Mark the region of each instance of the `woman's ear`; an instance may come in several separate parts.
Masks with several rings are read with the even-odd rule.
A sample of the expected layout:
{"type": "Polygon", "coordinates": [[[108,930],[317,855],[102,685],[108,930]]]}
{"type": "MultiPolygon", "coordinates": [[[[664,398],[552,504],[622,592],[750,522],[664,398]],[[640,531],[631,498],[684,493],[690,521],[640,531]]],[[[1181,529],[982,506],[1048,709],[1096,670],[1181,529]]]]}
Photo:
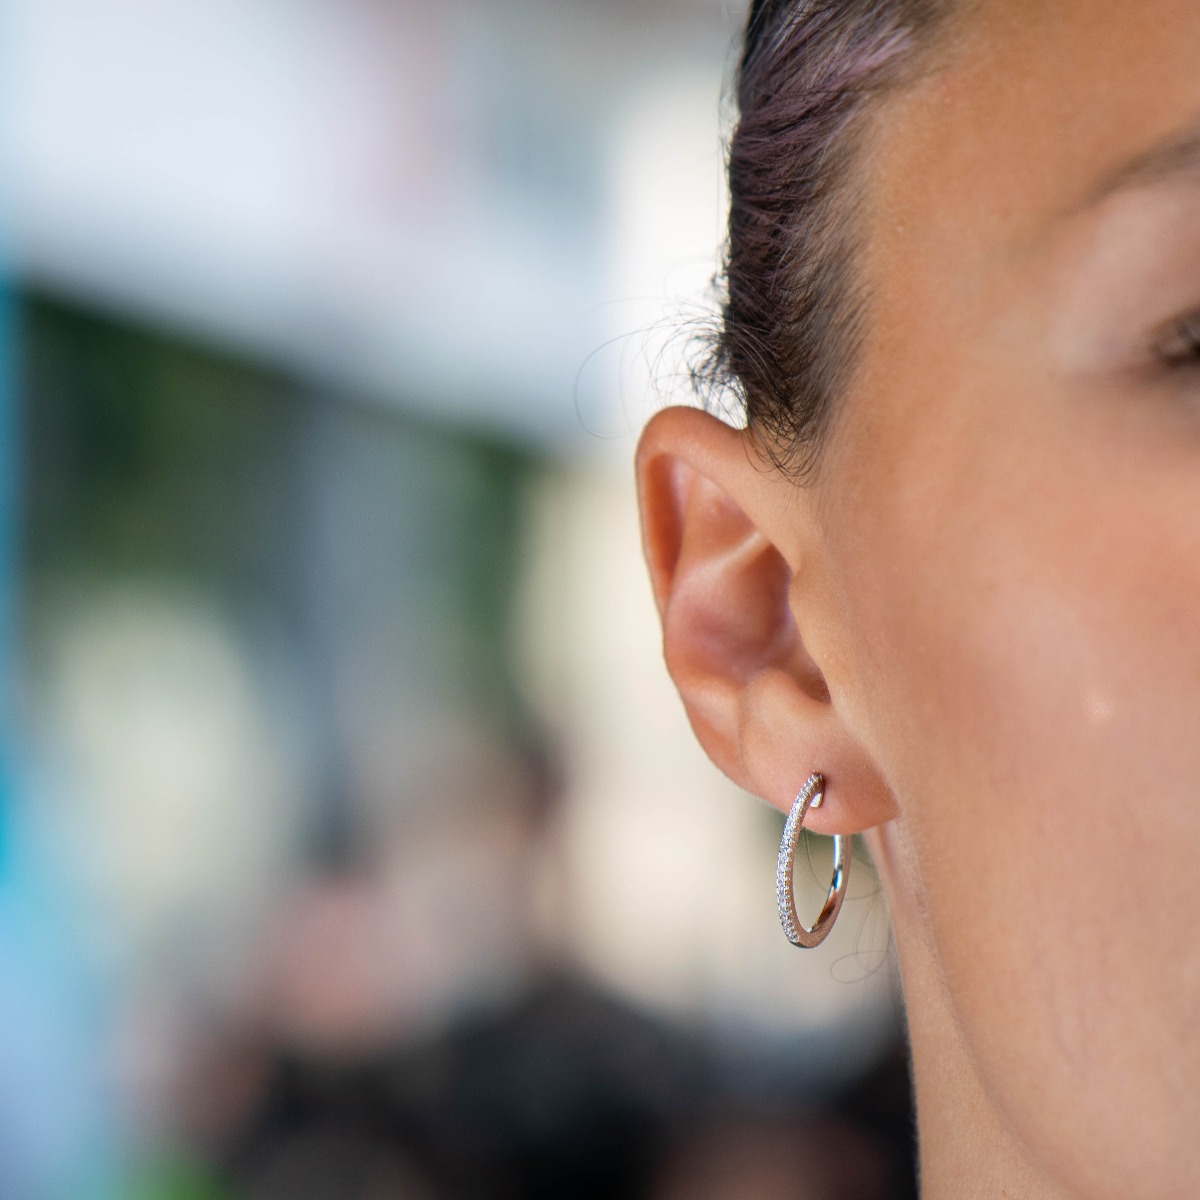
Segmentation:
{"type": "Polygon", "coordinates": [[[645,429],[638,448],[637,469],[644,547],[663,630],[665,659],[699,741],[714,763],[736,783],[785,811],[810,772],[820,770],[828,780],[826,801],[805,823],[817,833],[853,833],[882,823],[895,815],[892,799],[871,763],[844,726],[819,661],[813,660],[800,629],[838,618],[815,600],[805,612],[806,598],[824,589],[798,586],[817,557],[814,494],[764,465],[746,434],[699,410],[673,407],[656,414],[645,429]]]}

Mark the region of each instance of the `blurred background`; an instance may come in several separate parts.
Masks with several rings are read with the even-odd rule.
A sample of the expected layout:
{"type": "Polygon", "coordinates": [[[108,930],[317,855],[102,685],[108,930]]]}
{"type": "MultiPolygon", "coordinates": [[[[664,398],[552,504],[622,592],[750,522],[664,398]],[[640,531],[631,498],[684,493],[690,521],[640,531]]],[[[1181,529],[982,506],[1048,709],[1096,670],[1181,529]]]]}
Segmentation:
{"type": "MultiPolygon", "coordinates": [[[[704,318],[722,225],[721,99],[745,6],[732,0],[4,0],[0,10],[0,1195],[7,1200],[514,1200],[528,1197],[753,1200],[914,1196],[908,1090],[885,911],[861,854],[835,935],[816,953],[789,948],[774,917],[773,868],[783,818],[725,783],[700,755],[666,677],[639,553],[630,464],[638,427],[657,405],[682,399],[688,324],[704,318]]],[[[828,880],[829,847],[814,840],[803,882],[815,911],[828,880]]]]}

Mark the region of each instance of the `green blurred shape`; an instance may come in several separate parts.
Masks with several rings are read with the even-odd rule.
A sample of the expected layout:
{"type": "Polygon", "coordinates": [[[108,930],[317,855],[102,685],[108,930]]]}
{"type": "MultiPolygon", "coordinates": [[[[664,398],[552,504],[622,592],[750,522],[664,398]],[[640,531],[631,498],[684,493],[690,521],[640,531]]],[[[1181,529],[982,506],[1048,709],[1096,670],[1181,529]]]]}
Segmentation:
{"type": "Polygon", "coordinates": [[[185,1156],[164,1158],[146,1166],[137,1172],[121,1200],[237,1200],[237,1194],[221,1183],[203,1164],[185,1156]]]}

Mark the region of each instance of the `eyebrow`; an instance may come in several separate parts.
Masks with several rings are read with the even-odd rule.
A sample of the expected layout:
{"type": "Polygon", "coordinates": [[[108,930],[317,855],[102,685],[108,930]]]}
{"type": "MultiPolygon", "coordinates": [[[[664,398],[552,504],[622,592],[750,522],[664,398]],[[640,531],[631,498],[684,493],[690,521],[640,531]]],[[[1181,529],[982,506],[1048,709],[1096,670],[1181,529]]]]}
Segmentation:
{"type": "Polygon", "coordinates": [[[1076,212],[1092,207],[1115,193],[1137,187],[1193,175],[1200,182],[1200,121],[1150,148],[1105,174],[1077,207],[1076,212]]]}

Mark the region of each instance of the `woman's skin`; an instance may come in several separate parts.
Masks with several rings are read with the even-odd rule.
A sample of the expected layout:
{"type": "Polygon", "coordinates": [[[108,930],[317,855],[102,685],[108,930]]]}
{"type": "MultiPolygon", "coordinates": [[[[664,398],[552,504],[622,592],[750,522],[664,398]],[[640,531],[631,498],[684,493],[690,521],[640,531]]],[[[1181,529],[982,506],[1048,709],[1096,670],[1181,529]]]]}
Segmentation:
{"type": "Polygon", "coordinates": [[[667,409],[650,421],[637,456],[646,550],[664,629],[665,659],[707,753],[731,778],[784,811],[811,770],[827,775],[827,800],[807,823],[821,833],[865,831],[891,907],[913,1049],[924,1200],[972,1197],[1200,1197],[1200,355],[1179,323],[1200,310],[1200,4],[1195,0],[991,0],[975,7],[926,75],[877,109],[862,159],[868,204],[859,268],[873,298],[861,358],[813,480],[804,486],[764,465],[747,436],[694,409],[667,409]]]}

